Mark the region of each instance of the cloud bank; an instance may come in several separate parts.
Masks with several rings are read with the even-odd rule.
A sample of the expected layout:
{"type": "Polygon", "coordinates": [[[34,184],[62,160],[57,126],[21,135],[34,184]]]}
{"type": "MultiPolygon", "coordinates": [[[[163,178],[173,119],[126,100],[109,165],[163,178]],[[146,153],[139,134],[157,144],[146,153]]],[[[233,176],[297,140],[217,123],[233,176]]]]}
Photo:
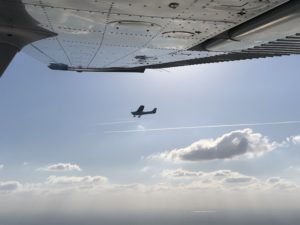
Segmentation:
{"type": "Polygon", "coordinates": [[[108,179],[106,177],[100,176],[49,176],[46,182],[46,184],[53,185],[67,186],[71,187],[75,186],[80,187],[91,187],[104,184],[106,183],[108,179]]]}
{"type": "Polygon", "coordinates": [[[279,177],[271,177],[264,179],[260,179],[256,177],[243,174],[239,172],[230,170],[219,170],[206,172],[204,171],[192,171],[179,168],[174,170],[165,170],[161,172],[159,176],[161,180],[154,183],[147,184],[141,183],[111,183],[107,177],[103,176],[49,176],[43,183],[22,183],[18,181],[4,181],[0,182],[0,192],[6,192],[29,193],[41,195],[49,194],[66,193],[80,192],[94,194],[118,194],[132,193],[133,195],[157,193],[173,193],[185,191],[192,194],[195,191],[202,191],[214,193],[216,191],[223,191],[250,190],[254,192],[258,191],[273,190],[296,190],[299,186],[292,182],[279,177]]]}
{"type": "Polygon", "coordinates": [[[170,170],[166,170],[162,171],[161,176],[168,179],[179,182],[182,188],[186,190],[190,189],[193,190],[207,190],[211,191],[222,190],[240,190],[245,191],[245,190],[254,192],[261,191],[272,191],[270,190],[289,191],[296,190],[300,187],[298,185],[292,182],[282,178],[278,177],[272,177],[264,179],[260,179],[256,177],[243,174],[235,171],[227,170],[220,170],[208,172],[200,171],[192,171],[186,170],[179,168],[181,169],[170,170]]]}
{"type": "MultiPolygon", "coordinates": [[[[166,170],[161,173],[162,177],[163,177],[176,180],[189,179],[196,182],[197,185],[205,184],[209,184],[210,187],[216,187],[225,186],[228,184],[245,184],[256,183],[258,180],[254,177],[245,175],[238,172],[236,172],[229,170],[219,170],[210,172],[196,171],[190,171],[182,169],[178,169],[174,170],[166,170]]],[[[195,183],[191,183],[194,185],[195,183]]]]}
{"type": "Polygon", "coordinates": [[[273,177],[262,179],[237,172],[229,170],[220,170],[207,172],[201,171],[193,171],[178,169],[176,170],[162,171],[161,176],[157,176],[158,180],[151,182],[124,183],[112,182],[105,176],[50,176],[43,181],[39,182],[0,181],[0,201],[5,203],[0,206],[0,212],[5,214],[10,213],[14,215],[19,212],[28,214],[35,213],[34,215],[55,212],[61,213],[96,212],[110,213],[131,211],[134,212],[146,212],[154,210],[161,212],[165,210],[178,212],[178,210],[185,211],[213,209],[227,209],[231,203],[235,208],[248,207],[253,207],[253,201],[260,207],[264,203],[266,207],[273,206],[274,202],[281,202],[278,208],[283,208],[299,206],[300,191],[298,184],[292,182],[279,177],[273,177]]]}

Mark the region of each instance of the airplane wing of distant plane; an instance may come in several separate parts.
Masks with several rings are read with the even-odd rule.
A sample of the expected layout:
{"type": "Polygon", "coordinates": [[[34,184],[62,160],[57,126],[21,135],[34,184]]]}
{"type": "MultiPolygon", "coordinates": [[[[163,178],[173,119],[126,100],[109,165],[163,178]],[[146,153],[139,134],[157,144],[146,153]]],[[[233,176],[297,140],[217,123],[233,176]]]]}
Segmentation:
{"type": "Polygon", "coordinates": [[[143,72],[149,68],[161,68],[259,58],[296,54],[300,54],[300,0],[153,0],[149,1],[143,0],[0,0],[0,74],[2,74],[16,53],[21,50],[47,64],[51,69],[64,71],[117,72],[143,72]]]}
{"type": "Polygon", "coordinates": [[[142,104],[137,110],[136,112],[141,113],[143,112],[144,108],[144,106],[142,104]]]}

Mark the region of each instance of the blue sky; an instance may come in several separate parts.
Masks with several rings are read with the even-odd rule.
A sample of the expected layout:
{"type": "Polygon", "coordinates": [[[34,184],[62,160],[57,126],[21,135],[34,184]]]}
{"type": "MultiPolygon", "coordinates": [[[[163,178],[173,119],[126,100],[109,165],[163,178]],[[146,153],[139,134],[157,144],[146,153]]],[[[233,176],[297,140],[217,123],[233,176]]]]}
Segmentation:
{"type": "Polygon", "coordinates": [[[41,212],[67,212],[66,208],[54,207],[51,199],[55,199],[60,205],[69,206],[74,202],[82,206],[75,209],[82,213],[91,208],[102,213],[106,208],[100,203],[103,197],[108,203],[107,210],[127,210],[126,203],[122,209],[119,197],[129,200],[136,206],[128,207],[134,211],[138,209],[151,210],[155,208],[185,212],[194,209],[221,211],[231,200],[226,199],[234,197],[235,207],[241,206],[243,209],[264,208],[274,212],[271,206],[280,202],[278,209],[286,208],[298,210],[300,206],[296,199],[300,193],[300,159],[299,144],[300,124],[246,127],[231,127],[166,131],[122,133],[107,133],[107,131],[117,131],[185,126],[225,124],[258,123],[300,120],[300,107],[296,98],[300,96],[298,67],[299,57],[287,57],[184,67],[160,70],[147,70],[145,74],[91,73],[80,73],[51,71],[44,65],[20,52],[12,63],[0,81],[0,166],[0,180],[1,198],[10,203],[8,208],[0,207],[0,213],[19,211],[25,213],[23,206],[29,199],[36,206],[43,206],[41,212]],[[231,144],[246,139],[253,148],[239,149],[222,159],[216,157],[225,151],[222,140],[237,134],[231,144]],[[206,150],[216,151],[213,160],[204,160],[201,155],[194,163],[184,160],[184,154],[191,151],[202,154],[206,150]],[[142,104],[148,109],[158,107],[158,113],[138,119],[131,116],[130,112],[142,104]],[[226,178],[217,180],[213,178],[218,171],[227,171],[226,178]],[[96,196],[99,201],[95,203],[90,195],[96,196]],[[265,201],[261,206],[259,200],[262,196],[265,201]],[[70,198],[60,198],[62,192],[70,198]],[[197,202],[191,203],[191,199],[200,198],[197,202]],[[195,142],[199,142],[196,146],[190,147],[195,142]],[[235,186],[228,184],[234,180],[235,186]],[[203,203],[203,198],[211,203],[203,203]],[[204,186],[208,180],[210,185],[204,186]],[[277,197],[271,197],[275,192],[277,197]]]}

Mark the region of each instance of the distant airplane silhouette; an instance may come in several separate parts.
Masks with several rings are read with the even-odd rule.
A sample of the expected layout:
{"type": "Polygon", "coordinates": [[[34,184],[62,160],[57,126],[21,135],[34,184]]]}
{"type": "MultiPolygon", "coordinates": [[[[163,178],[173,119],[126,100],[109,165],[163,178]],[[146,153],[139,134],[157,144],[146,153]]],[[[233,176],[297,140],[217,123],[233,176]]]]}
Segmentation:
{"type": "Polygon", "coordinates": [[[138,110],[130,113],[135,117],[138,116],[139,119],[142,115],[151,114],[155,114],[157,110],[157,108],[155,108],[151,111],[142,111],[144,110],[144,106],[142,105],[137,109],[138,110]]]}

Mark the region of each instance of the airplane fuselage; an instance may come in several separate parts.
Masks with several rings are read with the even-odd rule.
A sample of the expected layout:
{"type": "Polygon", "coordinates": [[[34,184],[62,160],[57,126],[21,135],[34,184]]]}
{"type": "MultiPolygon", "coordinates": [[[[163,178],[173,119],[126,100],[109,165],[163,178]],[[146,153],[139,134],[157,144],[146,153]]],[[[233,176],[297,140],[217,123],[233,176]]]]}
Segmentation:
{"type": "Polygon", "coordinates": [[[139,116],[139,117],[143,115],[152,114],[156,114],[152,111],[148,111],[146,112],[141,112],[143,113],[135,112],[131,112],[131,113],[134,117],[139,116]]]}
{"type": "Polygon", "coordinates": [[[157,108],[155,108],[151,111],[143,111],[144,106],[142,106],[136,111],[130,113],[135,117],[138,116],[139,118],[143,115],[151,114],[155,114],[157,110],[157,108]]]}

